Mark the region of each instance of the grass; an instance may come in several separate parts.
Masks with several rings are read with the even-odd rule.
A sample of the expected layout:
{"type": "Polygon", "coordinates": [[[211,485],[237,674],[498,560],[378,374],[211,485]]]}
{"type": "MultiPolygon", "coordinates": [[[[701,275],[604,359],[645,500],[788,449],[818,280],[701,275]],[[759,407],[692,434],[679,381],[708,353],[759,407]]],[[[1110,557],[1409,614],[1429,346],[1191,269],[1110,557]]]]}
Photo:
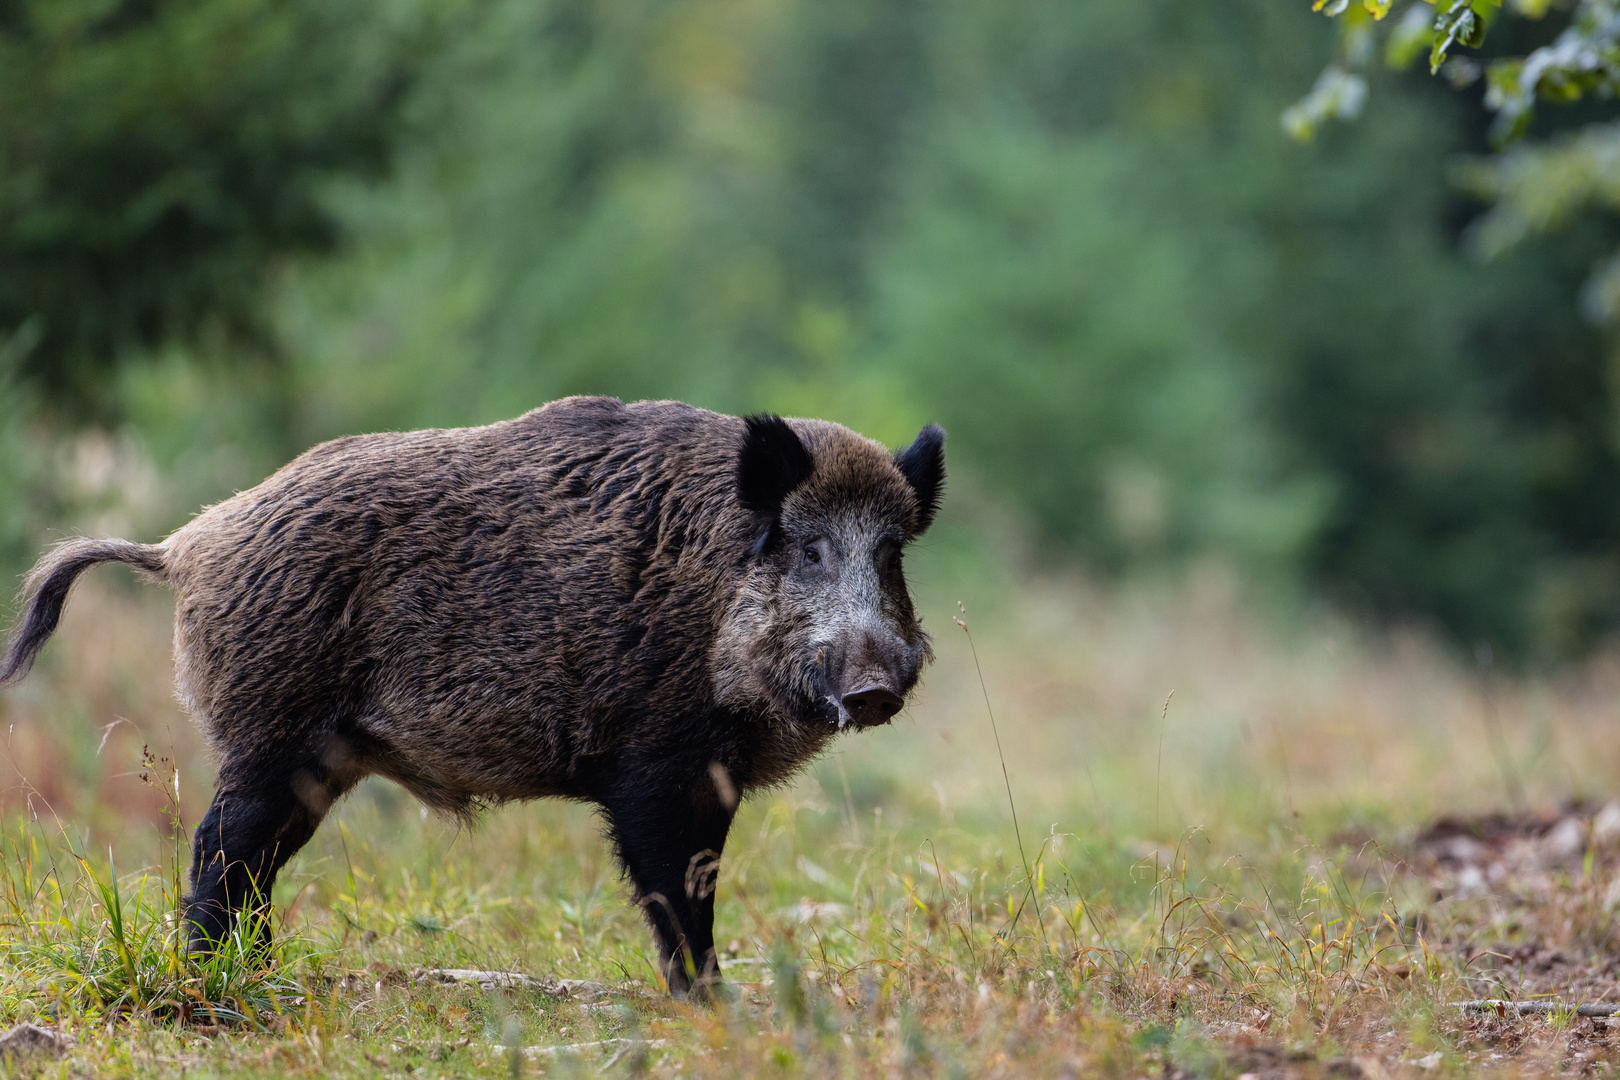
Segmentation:
{"type": "Polygon", "coordinates": [[[792,788],[746,801],[726,853],[717,931],[733,996],[709,1012],[661,996],[643,929],[586,809],[554,803],[504,808],[469,832],[424,815],[397,789],[372,781],[343,803],[276,884],[274,953],[232,942],[204,967],[182,956],[173,909],[189,836],[208,799],[206,756],[166,693],[164,603],[99,581],[79,595],[36,677],[0,702],[11,769],[0,852],[0,1022],[54,1022],[79,1039],[67,1058],[41,1064],[46,1075],[632,1075],[1200,1076],[1604,1072],[1620,1059],[1602,1023],[1562,1016],[1518,1019],[1464,1014],[1450,1003],[1476,997],[1614,998],[1620,853],[1593,815],[1620,770],[1612,659],[1555,680],[1492,680],[1408,634],[1374,637],[1319,617],[1277,633],[1251,623],[1220,579],[1196,578],[1174,589],[1096,594],[1075,583],[1041,582],[975,627],[983,690],[969,641],[946,622],[925,693],[894,728],[847,739],[792,788]],[[537,983],[490,989],[428,980],[424,970],[474,968],[601,984],[563,997],[537,983]],[[1466,819],[1449,838],[1422,829],[1445,812],[1466,819]],[[1518,804],[1579,808],[1538,818],[1515,810],[1518,804]],[[1488,829],[1479,814],[1499,807],[1516,812],[1488,829]]]}

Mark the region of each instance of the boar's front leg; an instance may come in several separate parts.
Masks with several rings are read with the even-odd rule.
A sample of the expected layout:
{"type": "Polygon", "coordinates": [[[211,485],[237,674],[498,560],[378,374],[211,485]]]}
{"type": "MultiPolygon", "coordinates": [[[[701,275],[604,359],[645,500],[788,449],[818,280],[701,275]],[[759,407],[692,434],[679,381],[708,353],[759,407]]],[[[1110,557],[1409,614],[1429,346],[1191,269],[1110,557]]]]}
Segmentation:
{"type": "Polygon", "coordinates": [[[663,973],[673,996],[706,999],[720,979],[713,938],[714,900],[720,858],[733,814],[721,801],[707,772],[699,772],[676,783],[664,778],[648,783],[648,777],[635,768],[623,769],[614,790],[601,798],[616,847],[656,939],[663,973]]]}

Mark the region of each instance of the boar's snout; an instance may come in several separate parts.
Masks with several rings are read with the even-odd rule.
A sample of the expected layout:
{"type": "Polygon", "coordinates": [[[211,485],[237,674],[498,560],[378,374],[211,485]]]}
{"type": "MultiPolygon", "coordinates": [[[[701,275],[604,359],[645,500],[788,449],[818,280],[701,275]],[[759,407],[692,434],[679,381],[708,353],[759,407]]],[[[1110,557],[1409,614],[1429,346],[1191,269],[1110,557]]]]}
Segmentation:
{"type": "Polygon", "coordinates": [[[852,722],[861,728],[885,723],[903,707],[903,699],[896,693],[882,686],[872,685],[843,695],[842,703],[852,722]]]}
{"type": "Polygon", "coordinates": [[[906,691],[915,680],[917,658],[903,640],[893,635],[867,632],[855,635],[850,647],[840,648],[836,643],[823,652],[831,654],[827,671],[829,696],[838,711],[838,726],[849,724],[864,727],[886,724],[904,707],[906,691]]]}

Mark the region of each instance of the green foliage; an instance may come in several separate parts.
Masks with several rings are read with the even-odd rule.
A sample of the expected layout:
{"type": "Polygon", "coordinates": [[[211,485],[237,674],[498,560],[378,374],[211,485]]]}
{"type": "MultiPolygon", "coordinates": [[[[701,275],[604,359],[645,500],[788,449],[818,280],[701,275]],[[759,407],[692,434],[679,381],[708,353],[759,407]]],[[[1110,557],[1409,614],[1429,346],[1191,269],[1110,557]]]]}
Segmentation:
{"type": "MultiPolygon", "coordinates": [[[[1469,86],[1486,76],[1485,106],[1495,114],[1490,134],[1498,146],[1513,143],[1531,130],[1538,102],[1569,105],[1585,101],[1612,101],[1620,90],[1620,7],[1611,0],[1577,0],[1563,27],[1550,41],[1521,55],[1516,52],[1480,61],[1450,54],[1455,46],[1477,49],[1485,45],[1487,31],[1500,15],[1503,0],[1442,0],[1410,3],[1387,36],[1385,58],[1391,67],[1407,67],[1425,42],[1429,47],[1431,73],[1445,72],[1455,86],[1469,86]]],[[[1501,252],[1534,229],[1556,229],[1586,206],[1614,208],[1613,185],[1600,181],[1620,153],[1620,139],[1611,128],[1594,123],[1578,136],[1540,145],[1515,147],[1511,154],[1468,170],[1469,188],[1501,205],[1485,222],[1481,249],[1490,256],[1501,252]]],[[[1364,7],[1318,0],[1314,9],[1341,16],[1340,53],[1308,95],[1284,113],[1284,127],[1297,138],[1309,139],[1324,121],[1359,116],[1366,83],[1355,71],[1365,68],[1375,52],[1376,22],[1391,10],[1387,0],[1366,0],[1364,7]]],[[[1616,257],[1600,266],[1588,287],[1590,313],[1607,322],[1617,315],[1611,298],[1620,287],[1616,257]]],[[[1510,6],[1521,19],[1539,21],[1548,14],[1548,0],[1516,0],[1510,6]]]]}
{"type": "MultiPolygon", "coordinates": [[[[1498,327],[1493,334],[1475,333],[1469,347],[1481,355],[1473,374],[1447,375],[1415,400],[1428,416],[1428,467],[1382,468],[1380,482],[1392,496],[1377,500],[1352,527],[1338,529],[1357,589],[1385,593],[1395,607],[1415,591],[1431,593],[1448,624],[1468,634],[1547,654],[1569,653],[1620,621],[1620,566],[1609,554],[1619,521],[1608,494],[1620,473],[1620,443],[1614,436],[1617,392],[1607,355],[1613,344],[1570,327],[1537,347],[1498,327]],[[1398,543],[1412,521],[1439,516],[1473,525],[1453,532],[1456,542],[1423,548],[1398,543]]],[[[1444,73],[1457,88],[1473,85],[1484,72],[1495,156],[1466,158],[1452,173],[1462,188],[1494,205],[1467,228],[1465,243],[1477,256],[1498,261],[1539,233],[1552,233],[1580,220],[1585,228],[1532,256],[1573,292],[1572,274],[1587,271],[1579,306],[1591,324],[1613,324],[1620,311],[1620,255],[1602,253],[1614,236],[1589,211],[1620,209],[1620,130],[1591,110],[1563,119],[1577,128],[1527,143],[1539,102],[1561,105],[1612,100],[1620,86],[1620,12],[1610,0],[1578,0],[1559,29],[1536,25],[1549,13],[1546,0],[1517,0],[1503,16],[1501,0],[1410,3],[1381,31],[1390,4],[1315,4],[1315,9],[1341,17],[1338,55],[1311,93],[1283,114],[1284,127],[1305,140],[1328,118],[1353,119],[1361,107],[1344,108],[1322,88],[1362,80],[1384,37],[1383,58],[1393,68],[1405,68],[1427,45],[1431,72],[1444,73]],[[1508,53],[1480,61],[1453,52],[1485,45],[1487,32],[1505,17],[1511,19],[1508,53]]],[[[1517,268],[1493,275],[1521,301],[1540,293],[1545,303],[1568,309],[1565,298],[1546,289],[1547,275],[1529,276],[1517,268]]]]}
{"type": "MultiPolygon", "coordinates": [[[[1486,267],[1468,254],[1559,220],[1513,201],[1547,182],[1476,170],[1469,182],[1504,198],[1482,223],[1451,181],[1454,159],[1485,148],[1478,111],[1374,60],[1412,61],[1435,45],[1435,14],[1418,4],[1323,4],[1345,27],[1337,58],[1288,123],[1303,134],[1379,99],[1378,123],[1322,131],[1309,147],[1278,138],[1275,119],[1330,58],[1329,27],[1300,4],[1019,0],[999,5],[709,0],[484,0],[427,21],[397,0],[369,8],[274,7],[281,20],[338,20],[263,93],[342,153],[257,177],[325,223],[290,248],[222,246],[231,273],[173,277],[168,239],[127,251],[151,283],[192,282],[190,331],[135,340],[154,362],[105,368],[130,342],[57,364],[62,340],[0,308],[35,384],[109,402],[172,484],[138,520],[177,524],[193,506],[253,482],[302,446],[349,431],[493,421],[570,392],[682,398],[713,408],[824,415],[896,444],[933,419],[951,430],[953,491],[941,532],[959,534],[974,507],[1017,518],[1039,555],[1121,572],[1164,571],[1214,556],[1263,581],[1301,582],[1376,613],[1429,620],[1508,655],[1569,657],[1620,623],[1620,577],[1603,486],[1617,475],[1605,340],[1584,321],[1573,296],[1604,236],[1520,244],[1486,267]],[[270,323],[283,365],[197,362],[249,354],[207,328],[270,323]],[[286,261],[342,234],[354,243],[337,259],[286,261]],[[396,166],[386,184],[354,183],[390,157],[396,166]]],[[[100,38],[59,61],[149,100],[137,49],[105,53],[100,38]]],[[[1585,141],[1554,164],[1571,189],[1606,198],[1602,147],[1585,141]]],[[[181,174],[210,173],[207,130],[178,127],[172,161],[181,174]]],[[[42,466],[0,482],[31,493],[19,533],[39,537],[42,466]]],[[[249,0],[213,0],[171,23],[205,29],[249,0]]],[[[104,125],[151,140],[158,113],[131,107],[104,125]]],[[[37,115],[0,97],[0,133],[37,115]]],[[[50,258],[71,263],[82,245],[62,232],[50,258]]],[[[112,171],[109,157],[84,158],[87,176],[112,171]]],[[[220,121],[250,130],[251,108],[220,121]]]]}
{"type": "MultiPolygon", "coordinates": [[[[1519,144],[1492,158],[1468,160],[1459,171],[1459,183],[1495,205],[1471,229],[1475,248],[1487,258],[1497,258],[1536,233],[1561,229],[1588,207],[1620,212],[1620,124],[1593,124],[1534,146],[1519,144]]],[[[1583,289],[1583,307],[1593,322],[1612,323],[1620,319],[1620,255],[1619,251],[1598,263],[1583,289]]]]}
{"type": "Polygon", "coordinates": [[[722,409],[766,408],[831,416],[894,443],[931,418],[946,421],[961,458],[1007,504],[1028,510],[1052,545],[1119,568],[1218,549],[1258,566],[1286,565],[1309,534],[1324,492],[1317,479],[1278,477],[1252,374],[1220,326],[1226,299],[1208,274],[1251,276],[1257,252],[1244,246],[1217,272],[1204,259],[1237,222],[1202,224],[1180,206],[1195,159],[1132,131],[1144,106],[1185,130],[1211,111],[1192,97],[1088,103],[1072,72],[1108,67],[1121,81],[1141,75],[1152,33],[1175,34],[1120,3],[1083,15],[1034,3],[1004,9],[796,5],[738,24],[723,4],[691,2],[653,9],[565,6],[548,19],[510,7],[445,64],[461,104],[443,142],[419,149],[396,196],[363,199],[355,213],[378,224],[365,261],[307,279],[291,318],[310,439],[361,426],[489,420],[567,392],[684,397],[722,409]]]}
{"type": "MultiPolygon", "coordinates": [[[[1484,69],[1488,87],[1485,104],[1497,114],[1492,134],[1502,142],[1516,138],[1528,131],[1538,100],[1565,105],[1588,98],[1611,99],[1620,88],[1620,11],[1612,0],[1577,0],[1565,25],[1553,40],[1524,54],[1494,57],[1484,69]]],[[[1454,83],[1467,86],[1480,78],[1481,66],[1470,58],[1450,56],[1455,47],[1478,49],[1485,44],[1488,31],[1501,15],[1502,0],[1412,0],[1386,33],[1385,58],[1391,67],[1404,68],[1427,46],[1431,74],[1447,69],[1454,83]]],[[[1376,53],[1377,23],[1392,11],[1392,0],[1366,0],[1353,6],[1348,0],[1316,0],[1312,9],[1341,19],[1340,55],[1324,74],[1350,80],[1349,72],[1364,68],[1376,53]]],[[[1346,112],[1322,97],[1316,89],[1287,114],[1286,126],[1299,137],[1310,137],[1325,119],[1352,119],[1357,110],[1346,112]]],[[[1513,0],[1509,7],[1517,17],[1538,21],[1548,14],[1549,0],[1513,0]]]]}
{"type": "Polygon", "coordinates": [[[180,340],[208,350],[265,344],[265,298],[271,270],[288,255],[332,249],[342,230],[321,197],[320,185],[336,175],[377,176],[386,166],[399,128],[421,21],[387,2],[335,4],[269,0],[12,0],[0,6],[0,327],[11,329],[21,371],[63,408],[105,412],[110,408],[108,370],[129,354],[180,340]]]}

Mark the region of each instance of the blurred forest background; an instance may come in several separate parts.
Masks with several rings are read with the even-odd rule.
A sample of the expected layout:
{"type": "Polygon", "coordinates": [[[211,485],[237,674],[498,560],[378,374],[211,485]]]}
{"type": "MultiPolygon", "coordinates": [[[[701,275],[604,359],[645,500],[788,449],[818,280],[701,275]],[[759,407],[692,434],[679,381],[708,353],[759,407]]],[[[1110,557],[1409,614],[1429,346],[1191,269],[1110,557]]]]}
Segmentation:
{"type": "MultiPolygon", "coordinates": [[[[820,0],[0,0],[0,567],[20,573],[46,542],[76,528],[155,540],[205,503],[250,485],[311,443],[354,431],[491,422],[568,393],[680,398],[715,409],[828,416],[894,445],[933,419],[949,429],[953,487],[935,550],[964,576],[1070,565],[1101,579],[1222,567],[1261,604],[1322,598],[1341,611],[1436,628],[1460,650],[1543,666],[1581,657],[1620,625],[1620,441],[1615,334],[1581,308],[1581,284],[1620,237],[1614,218],[1593,212],[1486,261],[1466,241],[1486,206],[1456,183],[1458,162],[1490,150],[1481,96],[1420,72],[1372,74],[1372,115],[1295,143],[1279,122],[1334,53],[1334,26],[1300,1],[820,0]]],[[[1538,116],[1538,132],[1589,122],[1610,104],[1538,116]]],[[[1493,45],[1522,49],[1540,30],[1527,22],[1493,45]]]]}

